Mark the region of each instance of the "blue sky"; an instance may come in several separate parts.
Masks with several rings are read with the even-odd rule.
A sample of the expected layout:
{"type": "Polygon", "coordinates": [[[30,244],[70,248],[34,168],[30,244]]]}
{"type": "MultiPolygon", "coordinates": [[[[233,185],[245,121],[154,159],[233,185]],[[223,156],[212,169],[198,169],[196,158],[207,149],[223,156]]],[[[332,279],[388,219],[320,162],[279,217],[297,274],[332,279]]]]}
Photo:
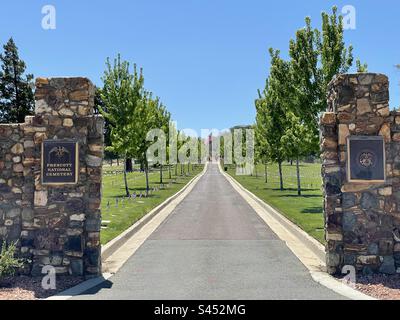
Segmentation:
{"type": "Polygon", "coordinates": [[[293,37],[296,30],[304,26],[304,16],[311,16],[314,26],[320,26],[320,11],[329,11],[334,3],[340,9],[345,5],[353,5],[356,9],[357,19],[356,30],[349,30],[345,32],[346,43],[355,45],[354,55],[369,64],[369,71],[388,74],[391,82],[391,108],[399,106],[399,94],[400,72],[393,66],[400,62],[399,48],[400,4],[397,0],[378,1],[364,0],[331,1],[311,0],[304,1],[284,0],[277,1],[193,0],[131,0],[95,1],[81,0],[55,1],[17,0],[9,1],[1,0],[0,43],[4,44],[11,35],[15,39],[22,57],[28,65],[28,71],[37,76],[87,76],[96,84],[100,85],[106,57],[114,57],[120,52],[123,58],[144,68],[145,86],[159,96],[171,112],[180,128],[192,128],[198,131],[202,128],[224,129],[239,124],[252,124],[255,116],[254,103],[258,88],[262,88],[268,73],[268,47],[281,49],[283,57],[287,56],[289,39],[293,37]],[[57,14],[57,30],[45,30],[41,28],[42,7],[47,4],[55,5],[57,14]]]}

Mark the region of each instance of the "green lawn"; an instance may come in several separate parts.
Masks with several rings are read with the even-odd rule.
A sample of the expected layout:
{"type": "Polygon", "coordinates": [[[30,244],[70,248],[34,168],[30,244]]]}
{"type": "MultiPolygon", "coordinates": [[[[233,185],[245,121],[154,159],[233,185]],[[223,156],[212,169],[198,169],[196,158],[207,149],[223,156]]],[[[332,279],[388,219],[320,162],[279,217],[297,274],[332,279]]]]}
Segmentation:
{"type": "MultiPolygon", "coordinates": [[[[118,168],[116,166],[108,167],[104,166],[103,179],[102,204],[102,214],[103,226],[107,224],[106,228],[102,227],[101,238],[101,243],[105,244],[124,231],[150,211],[171,196],[183,188],[192,178],[203,170],[203,165],[194,165],[193,170],[187,176],[180,176],[180,170],[178,170],[178,176],[174,176],[175,170],[172,170],[172,178],[170,181],[168,170],[163,171],[165,188],[160,188],[159,177],[160,179],[159,170],[149,174],[151,188],[157,187],[159,189],[154,192],[147,198],[143,197],[141,198],[129,199],[125,198],[125,191],[123,178],[123,174],[110,174],[110,172],[118,168]],[[110,221],[108,225],[106,221],[110,221]]],[[[145,188],[145,178],[144,173],[138,172],[128,173],[128,184],[131,193],[144,194],[145,188]]],[[[187,165],[184,171],[187,172],[187,165]]],[[[122,165],[121,167],[117,169],[122,169],[122,165]]]]}
{"type": "Polygon", "coordinates": [[[268,183],[265,183],[264,166],[257,166],[258,176],[243,176],[237,175],[233,166],[229,166],[228,173],[233,177],[247,189],[272,206],[320,242],[324,243],[323,199],[321,189],[322,182],[321,177],[321,164],[310,164],[302,163],[300,169],[303,192],[302,196],[297,195],[296,165],[287,164],[283,165],[284,186],[286,191],[279,191],[279,184],[278,165],[268,165],[268,183]]]}

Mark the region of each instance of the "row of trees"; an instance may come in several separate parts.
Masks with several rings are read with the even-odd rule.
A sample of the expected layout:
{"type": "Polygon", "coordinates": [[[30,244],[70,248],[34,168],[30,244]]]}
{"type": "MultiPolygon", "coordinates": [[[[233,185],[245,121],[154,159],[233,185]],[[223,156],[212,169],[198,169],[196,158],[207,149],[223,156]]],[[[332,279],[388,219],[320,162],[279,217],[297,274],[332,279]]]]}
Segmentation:
{"type": "MultiPolygon", "coordinates": [[[[124,180],[126,196],[130,196],[127,174],[132,168],[131,163],[132,158],[137,160],[145,174],[146,180],[146,192],[149,192],[149,161],[147,153],[149,148],[155,141],[148,138],[148,133],[152,130],[159,130],[160,135],[154,138],[159,139],[162,135],[165,139],[166,149],[158,163],[160,171],[160,183],[163,183],[163,163],[168,163],[169,176],[171,179],[171,167],[168,161],[170,152],[177,152],[190,138],[185,136],[183,132],[178,131],[171,119],[171,115],[158,97],[144,88],[144,77],[142,69],[138,70],[135,64],[131,73],[129,62],[123,61],[119,56],[112,62],[107,58],[106,69],[102,78],[103,87],[97,89],[96,106],[105,119],[105,133],[106,151],[124,159],[124,180]],[[170,150],[169,135],[177,138],[177,150],[170,150]]],[[[181,164],[181,174],[185,174],[185,168],[181,164]]],[[[175,163],[175,175],[179,169],[175,163]]],[[[190,171],[190,162],[186,169],[190,171]]],[[[159,149],[156,153],[161,152],[159,149]]]]}
{"type": "MultiPolygon", "coordinates": [[[[295,160],[297,168],[297,184],[298,194],[301,195],[300,167],[299,162],[302,157],[317,154],[319,149],[319,133],[318,122],[319,114],[326,109],[327,89],[329,83],[336,74],[347,72],[353,64],[353,46],[345,46],[342,17],[337,15],[337,8],[333,6],[331,14],[323,12],[321,30],[312,27],[310,17],[305,18],[306,26],[296,32],[295,38],[289,41],[289,60],[281,58],[279,50],[269,49],[271,61],[269,74],[264,90],[259,92],[255,102],[256,112],[255,135],[256,160],[265,164],[266,170],[268,161],[279,163],[280,189],[284,190],[284,183],[282,171],[282,163],[286,160],[295,160]]],[[[357,72],[367,72],[367,65],[356,60],[357,72]]]]}

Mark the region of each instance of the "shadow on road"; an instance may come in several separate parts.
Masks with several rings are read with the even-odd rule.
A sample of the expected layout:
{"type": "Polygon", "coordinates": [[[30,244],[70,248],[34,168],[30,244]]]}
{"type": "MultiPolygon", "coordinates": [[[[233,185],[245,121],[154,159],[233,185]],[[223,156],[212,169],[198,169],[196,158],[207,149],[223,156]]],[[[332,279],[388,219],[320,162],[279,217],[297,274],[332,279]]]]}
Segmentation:
{"type": "Polygon", "coordinates": [[[105,289],[111,289],[113,285],[113,282],[109,280],[105,280],[105,281],[98,285],[76,296],[85,295],[92,295],[96,294],[105,289]]]}

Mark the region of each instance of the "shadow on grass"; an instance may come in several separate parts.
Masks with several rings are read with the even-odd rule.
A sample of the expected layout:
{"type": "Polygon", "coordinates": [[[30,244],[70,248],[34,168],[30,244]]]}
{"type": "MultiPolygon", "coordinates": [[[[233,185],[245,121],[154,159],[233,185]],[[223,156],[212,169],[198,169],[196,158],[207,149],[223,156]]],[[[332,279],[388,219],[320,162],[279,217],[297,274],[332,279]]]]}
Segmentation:
{"type": "Polygon", "coordinates": [[[320,207],[314,207],[306,208],[302,210],[301,209],[301,213],[310,214],[322,214],[323,210],[322,206],[318,206],[320,207]]]}
{"type": "MultiPolygon", "coordinates": [[[[117,199],[121,200],[122,198],[126,201],[130,201],[128,199],[130,198],[126,197],[126,194],[121,194],[119,195],[114,195],[106,197],[104,198],[107,199],[117,199]]],[[[143,192],[142,195],[142,199],[148,199],[155,198],[159,198],[159,195],[155,194],[149,194],[146,198],[144,195],[145,192],[143,192]]],[[[134,198],[135,200],[140,199],[141,199],[138,193],[136,193],[136,198],[134,198]]],[[[144,189],[143,191],[145,191],[144,189]]]]}
{"type": "Polygon", "coordinates": [[[276,195],[276,197],[283,198],[306,198],[304,199],[311,198],[319,198],[323,197],[319,194],[303,194],[306,192],[316,192],[320,190],[318,189],[302,189],[302,195],[298,195],[297,193],[297,189],[291,189],[289,188],[282,191],[278,188],[274,189],[264,188],[264,190],[268,190],[281,192],[281,194],[276,195]],[[295,192],[295,194],[289,193],[291,194],[285,193],[287,192],[295,192]]]}
{"type": "MultiPolygon", "coordinates": [[[[146,190],[146,188],[140,187],[129,187],[129,190],[131,194],[136,193],[136,195],[141,194],[139,193],[145,194],[146,190]]],[[[122,187],[120,189],[119,187],[121,193],[117,195],[113,195],[105,197],[107,198],[119,198],[117,199],[124,198],[129,198],[127,197],[126,196],[125,189],[126,188],[122,187]]],[[[146,198],[155,198],[159,197],[159,194],[150,193],[146,198]]],[[[177,186],[181,185],[185,185],[187,183],[179,182],[174,182],[176,183],[172,183],[172,185],[177,186]]],[[[150,185],[150,189],[151,189],[155,186],[160,186],[157,184],[155,185],[150,185]]]]}
{"type": "Polygon", "coordinates": [[[277,195],[277,197],[282,198],[286,198],[305,199],[318,198],[322,198],[321,195],[314,194],[304,195],[304,194],[300,196],[296,194],[284,194],[280,195],[277,195]]]}
{"type": "MultiPolygon", "coordinates": [[[[309,192],[318,191],[321,189],[313,188],[302,188],[301,191],[304,192],[309,192]]],[[[285,189],[281,192],[289,191],[287,192],[295,192],[297,193],[297,188],[284,188],[285,189]]],[[[281,191],[281,189],[279,188],[274,188],[272,189],[266,188],[268,191],[268,189],[270,190],[277,191],[281,191]]],[[[297,194],[295,195],[297,196],[297,194]]]]}

